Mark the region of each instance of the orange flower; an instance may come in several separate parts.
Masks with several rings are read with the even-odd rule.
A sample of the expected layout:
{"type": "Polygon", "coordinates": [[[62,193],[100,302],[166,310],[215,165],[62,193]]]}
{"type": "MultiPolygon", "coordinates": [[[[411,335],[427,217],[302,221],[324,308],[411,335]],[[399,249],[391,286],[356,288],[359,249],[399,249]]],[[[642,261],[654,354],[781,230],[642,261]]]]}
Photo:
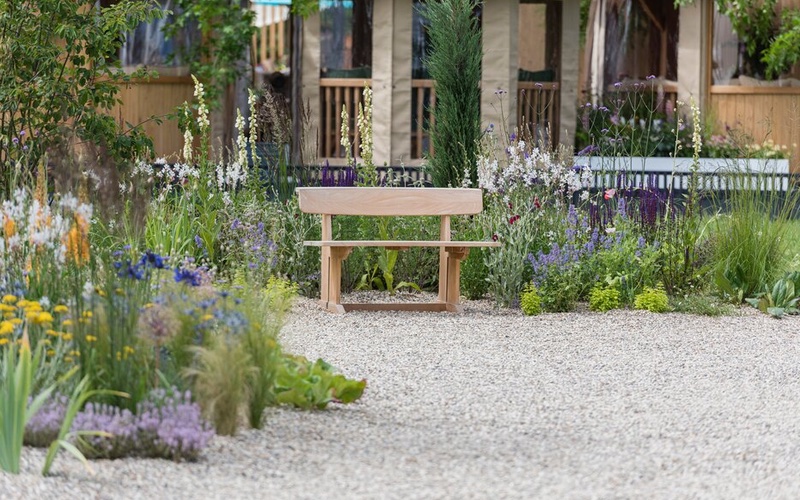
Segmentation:
{"type": "Polygon", "coordinates": [[[16,229],[16,225],[13,219],[7,216],[4,219],[3,228],[5,237],[9,238],[15,235],[16,229]]]}
{"type": "Polygon", "coordinates": [[[75,214],[74,223],[66,237],[67,255],[80,267],[89,260],[89,243],[88,239],[89,227],[88,222],[80,215],[75,214]]]}

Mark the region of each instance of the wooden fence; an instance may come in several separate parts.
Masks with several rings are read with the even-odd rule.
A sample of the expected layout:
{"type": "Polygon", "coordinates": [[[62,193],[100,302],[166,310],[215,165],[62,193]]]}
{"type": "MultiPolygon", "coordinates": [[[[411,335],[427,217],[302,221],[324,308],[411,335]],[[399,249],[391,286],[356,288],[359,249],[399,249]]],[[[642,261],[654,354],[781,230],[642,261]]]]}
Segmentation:
{"type": "Polygon", "coordinates": [[[519,81],[518,85],[517,98],[517,127],[538,140],[551,144],[558,144],[560,124],[560,94],[557,82],[535,82],[519,81]]]}
{"type": "Polygon", "coordinates": [[[152,116],[163,116],[173,110],[184,102],[192,102],[194,86],[190,76],[163,76],[159,78],[147,81],[137,81],[130,84],[121,86],[119,96],[122,104],[114,107],[109,113],[121,123],[130,123],[134,125],[144,123],[144,131],[153,139],[156,155],[160,157],[168,157],[180,154],[183,147],[183,136],[179,129],[175,120],[166,120],[160,125],[151,120],[152,116]]]}
{"type": "Polygon", "coordinates": [[[412,89],[411,104],[412,102],[411,119],[411,159],[421,159],[427,154],[433,154],[429,133],[430,126],[433,124],[434,118],[429,110],[435,106],[436,100],[436,96],[434,86],[434,80],[424,79],[413,79],[411,85],[412,89]]]}
{"type": "MultiPolygon", "coordinates": [[[[714,118],[718,132],[723,133],[728,129],[734,129],[747,135],[757,144],[770,140],[779,147],[785,146],[787,153],[796,155],[797,146],[800,142],[800,87],[756,87],[715,85],[710,87],[710,104],[708,113],[714,118]]],[[[792,172],[798,172],[797,161],[792,161],[792,172]]]]}
{"type": "Polygon", "coordinates": [[[344,107],[347,111],[348,119],[347,127],[349,143],[352,145],[351,156],[356,156],[360,146],[360,136],[357,125],[357,112],[359,104],[363,101],[363,88],[372,84],[370,79],[320,78],[320,116],[319,139],[319,156],[323,158],[346,158],[346,149],[341,145],[342,135],[342,111],[344,107]]]}

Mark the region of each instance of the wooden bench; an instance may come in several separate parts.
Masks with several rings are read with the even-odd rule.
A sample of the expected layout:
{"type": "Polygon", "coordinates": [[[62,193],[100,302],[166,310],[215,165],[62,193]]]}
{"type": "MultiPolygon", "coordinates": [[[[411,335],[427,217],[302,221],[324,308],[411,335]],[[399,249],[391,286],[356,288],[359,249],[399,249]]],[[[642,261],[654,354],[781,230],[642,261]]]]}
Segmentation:
{"type": "Polygon", "coordinates": [[[481,189],[332,187],[328,188],[297,188],[300,208],[303,212],[322,215],[321,241],[305,241],[304,245],[321,247],[322,258],[321,269],[321,305],[331,312],[341,313],[353,310],[381,310],[460,311],[460,262],[467,257],[470,247],[498,247],[500,243],[488,241],[451,241],[450,223],[452,215],[476,214],[482,212],[482,193],[481,189]],[[391,250],[405,250],[412,247],[438,247],[440,251],[439,288],[437,301],[432,303],[391,303],[341,304],[341,265],[355,247],[381,247],[391,250]],[[332,217],[336,215],[383,216],[441,216],[439,241],[353,240],[333,240],[332,217]]]}

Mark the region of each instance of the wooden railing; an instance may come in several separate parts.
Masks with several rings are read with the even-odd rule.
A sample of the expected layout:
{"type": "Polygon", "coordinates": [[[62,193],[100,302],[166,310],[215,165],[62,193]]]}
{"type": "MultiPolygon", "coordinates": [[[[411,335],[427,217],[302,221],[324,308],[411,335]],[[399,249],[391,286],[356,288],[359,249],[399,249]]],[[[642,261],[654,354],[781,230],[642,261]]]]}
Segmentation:
{"type": "Polygon", "coordinates": [[[276,70],[278,65],[288,63],[288,54],[286,40],[289,32],[288,19],[289,7],[281,6],[252,5],[252,10],[256,13],[257,29],[252,41],[253,53],[257,58],[257,64],[270,71],[276,70]]]}
{"type": "MultiPolygon", "coordinates": [[[[321,78],[320,83],[320,128],[319,153],[321,158],[345,158],[345,151],[341,144],[341,115],[343,105],[347,108],[349,120],[348,126],[350,143],[354,145],[354,151],[358,151],[360,141],[355,118],[358,104],[362,101],[362,92],[365,83],[369,84],[371,80],[332,78],[321,78]]],[[[517,109],[519,126],[543,139],[558,141],[560,98],[557,83],[547,83],[519,82],[517,109]]],[[[433,153],[428,131],[434,119],[429,110],[435,106],[436,98],[433,80],[414,79],[412,85],[410,124],[411,158],[418,159],[433,153]]]]}
{"type": "Polygon", "coordinates": [[[320,78],[320,109],[319,156],[323,158],[346,158],[346,151],[341,144],[342,116],[343,107],[347,109],[348,119],[347,129],[349,142],[352,146],[351,155],[355,156],[359,150],[360,144],[360,137],[356,121],[358,106],[363,100],[363,88],[372,84],[370,79],[331,78],[320,78]]]}
{"type": "Polygon", "coordinates": [[[434,118],[430,111],[435,105],[436,101],[436,96],[434,86],[434,80],[420,79],[414,79],[412,82],[412,92],[411,101],[412,105],[411,116],[411,159],[421,159],[427,154],[432,154],[433,152],[428,131],[433,123],[434,118]]]}
{"type": "Polygon", "coordinates": [[[518,85],[517,98],[517,123],[519,130],[546,144],[558,144],[560,125],[560,94],[557,82],[527,82],[519,81],[518,85]]]}

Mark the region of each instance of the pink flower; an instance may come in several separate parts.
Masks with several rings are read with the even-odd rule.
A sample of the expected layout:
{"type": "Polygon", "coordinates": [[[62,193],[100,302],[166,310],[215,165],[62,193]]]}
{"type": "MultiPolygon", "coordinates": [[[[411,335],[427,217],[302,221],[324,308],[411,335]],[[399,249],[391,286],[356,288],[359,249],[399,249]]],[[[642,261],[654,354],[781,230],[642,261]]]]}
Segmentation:
{"type": "Polygon", "coordinates": [[[616,190],[614,189],[607,189],[604,194],[604,199],[607,200],[608,200],[614,197],[616,193],[616,190]]]}

